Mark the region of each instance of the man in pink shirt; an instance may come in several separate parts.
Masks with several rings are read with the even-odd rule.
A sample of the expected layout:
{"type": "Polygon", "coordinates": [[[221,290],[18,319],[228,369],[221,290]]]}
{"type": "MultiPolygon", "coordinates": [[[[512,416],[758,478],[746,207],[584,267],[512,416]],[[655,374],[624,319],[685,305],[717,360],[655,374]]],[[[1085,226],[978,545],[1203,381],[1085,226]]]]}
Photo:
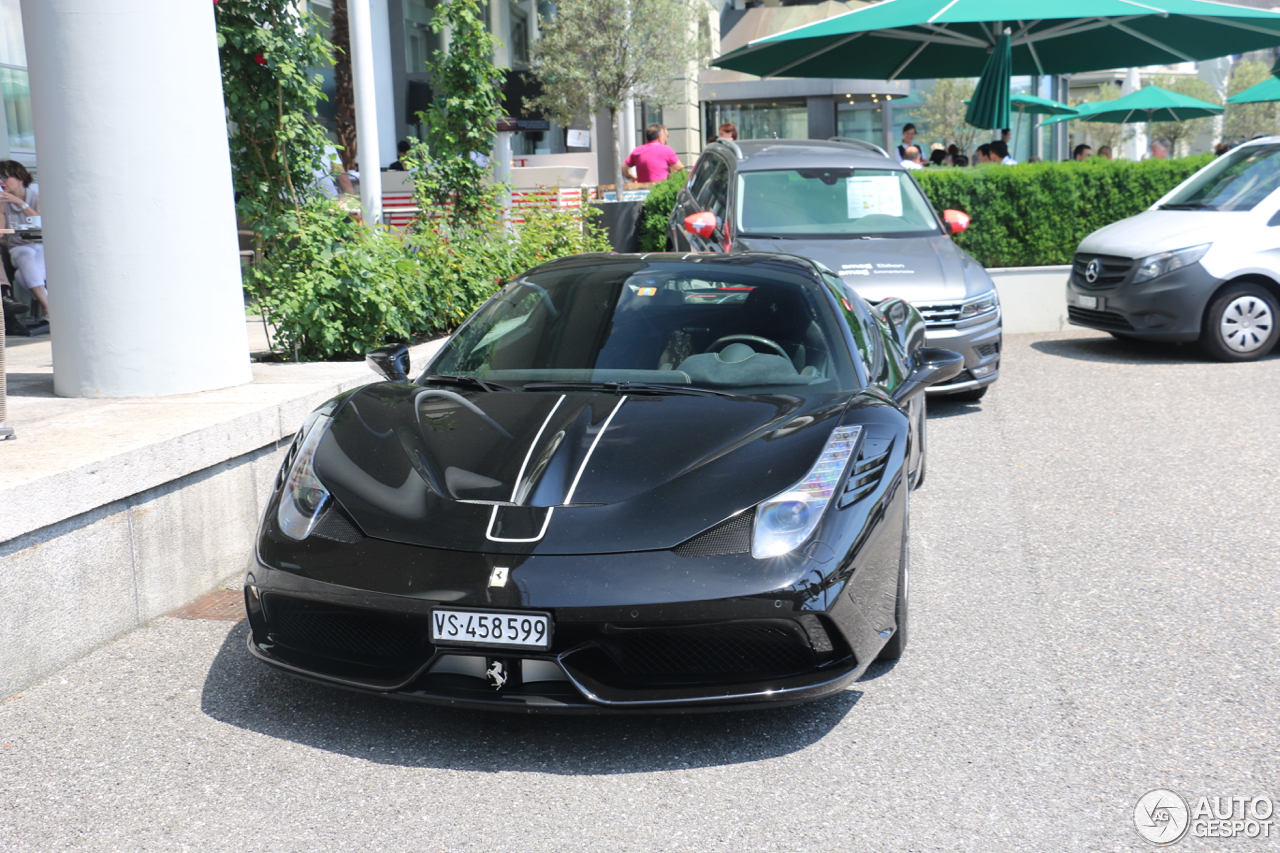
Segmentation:
{"type": "Polygon", "coordinates": [[[623,163],[623,175],[629,180],[643,183],[660,182],[666,179],[672,170],[681,171],[685,168],[675,151],[666,144],[668,136],[667,129],[663,126],[654,124],[647,127],[645,132],[646,144],[636,147],[623,163]]]}

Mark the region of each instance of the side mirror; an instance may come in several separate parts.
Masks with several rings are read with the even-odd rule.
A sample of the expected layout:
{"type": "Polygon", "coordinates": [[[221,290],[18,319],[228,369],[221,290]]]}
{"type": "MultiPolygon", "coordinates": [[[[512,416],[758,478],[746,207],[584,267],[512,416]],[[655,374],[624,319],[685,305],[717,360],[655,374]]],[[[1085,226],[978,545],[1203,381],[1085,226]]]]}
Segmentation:
{"type": "Polygon", "coordinates": [[[922,347],[917,350],[915,358],[916,366],[902,383],[894,390],[893,397],[897,402],[902,403],[931,385],[944,382],[957,376],[962,371],[964,364],[964,356],[953,351],[929,347],[922,347]]]}
{"type": "Polygon", "coordinates": [[[408,346],[402,343],[377,348],[367,352],[365,360],[370,368],[390,381],[395,382],[406,382],[411,368],[408,346]]]}
{"type": "Polygon", "coordinates": [[[969,215],[965,212],[953,209],[948,209],[943,211],[943,219],[947,224],[952,235],[958,234],[966,230],[969,226],[971,220],[969,215]]]}
{"type": "Polygon", "coordinates": [[[688,233],[705,238],[710,238],[714,233],[716,226],[716,216],[708,210],[690,215],[684,218],[684,228],[688,233]]]}

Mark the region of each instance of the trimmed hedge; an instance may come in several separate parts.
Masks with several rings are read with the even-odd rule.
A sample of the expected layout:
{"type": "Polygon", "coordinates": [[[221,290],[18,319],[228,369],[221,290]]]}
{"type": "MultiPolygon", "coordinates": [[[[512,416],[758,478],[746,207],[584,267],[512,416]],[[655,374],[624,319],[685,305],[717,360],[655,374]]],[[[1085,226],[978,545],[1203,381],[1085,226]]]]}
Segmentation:
{"type": "MultiPolygon", "coordinates": [[[[950,208],[964,211],[973,218],[970,227],[954,239],[986,267],[1042,266],[1068,264],[1082,238],[1099,228],[1142,211],[1214,158],[1209,154],[1173,160],[1108,161],[1095,158],[1084,162],[1045,163],[967,168],[930,168],[913,172],[938,212],[950,208]]],[[[666,247],[666,229],[679,189],[688,175],[681,171],[653,188],[641,211],[640,241],[641,251],[661,251],[666,247]]]]}
{"type": "Polygon", "coordinates": [[[969,168],[930,168],[913,173],[937,210],[952,208],[967,212],[972,218],[971,226],[954,240],[987,268],[1069,264],[1080,241],[1096,229],[1143,211],[1179,183],[1213,159],[1213,154],[1174,160],[1116,161],[1093,159],[1083,162],[1045,163],[969,168]]]}

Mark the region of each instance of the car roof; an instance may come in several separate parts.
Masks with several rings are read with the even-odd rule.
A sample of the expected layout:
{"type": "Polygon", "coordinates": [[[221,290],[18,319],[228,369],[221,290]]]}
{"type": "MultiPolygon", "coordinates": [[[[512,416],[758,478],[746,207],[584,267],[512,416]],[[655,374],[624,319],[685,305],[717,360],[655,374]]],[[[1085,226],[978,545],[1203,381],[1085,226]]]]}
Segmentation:
{"type": "Polygon", "coordinates": [[[710,264],[721,266],[789,268],[793,271],[810,276],[821,275],[820,271],[813,261],[805,257],[783,253],[763,252],[737,252],[729,254],[711,254],[668,252],[628,253],[603,252],[572,255],[542,264],[528,272],[542,272],[588,265],[598,266],[612,264],[634,266],[635,262],[691,265],[710,264]]]}
{"type": "Polygon", "coordinates": [[[846,142],[802,139],[742,140],[736,144],[743,156],[737,160],[737,169],[741,172],[780,169],[834,167],[832,166],[903,170],[898,162],[861,147],[846,142]]]}

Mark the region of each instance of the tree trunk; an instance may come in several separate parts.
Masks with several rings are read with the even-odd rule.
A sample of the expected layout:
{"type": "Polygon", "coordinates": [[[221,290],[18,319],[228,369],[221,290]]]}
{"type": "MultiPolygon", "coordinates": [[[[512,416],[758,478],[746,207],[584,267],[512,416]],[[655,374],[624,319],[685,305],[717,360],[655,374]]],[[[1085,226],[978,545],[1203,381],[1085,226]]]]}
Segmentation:
{"type": "Polygon", "coordinates": [[[622,201],[625,182],[625,178],[622,171],[622,162],[625,158],[621,154],[622,145],[621,134],[621,118],[619,110],[610,106],[609,111],[613,141],[612,147],[613,151],[613,160],[616,201],[622,201]]]}
{"type": "Polygon", "coordinates": [[[353,79],[350,52],[350,33],[348,11],[348,0],[333,0],[332,13],[332,40],[335,50],[335,63],[334,67],[335,85],[336,131],[340,148],[339,154],[345,170],[355,169],[358,152],[355,113],[353,79]]]}

